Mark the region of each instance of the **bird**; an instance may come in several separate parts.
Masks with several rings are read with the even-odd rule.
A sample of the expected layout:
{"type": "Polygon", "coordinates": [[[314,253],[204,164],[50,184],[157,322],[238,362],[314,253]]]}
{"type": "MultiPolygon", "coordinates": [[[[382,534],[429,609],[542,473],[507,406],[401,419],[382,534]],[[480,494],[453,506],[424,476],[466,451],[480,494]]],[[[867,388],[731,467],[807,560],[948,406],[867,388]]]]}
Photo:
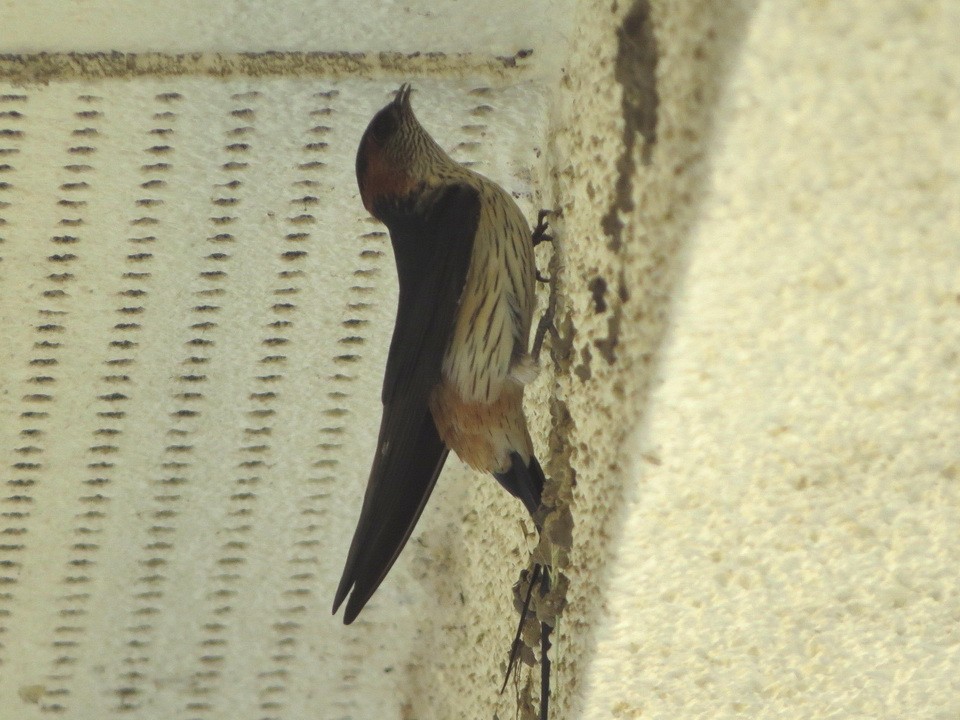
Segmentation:
{"type": "Polygon", "coordinates": [[[381,396],[383,410],[376,448],[358,521],[333,604],[334,615],[346,599],[343,623],[351,624],[385,578],[409,538],[429,498],[450,450],[472,469],[491,474],[536,520],[545,481],[544,472],[536,457],[522,406],[524,387],[536,377],[537,366],[527,349],[535,303],[535,237],[513,197],[497,183],[453,160],[420,124],[411,107],[411,84],[404,83],[392,101],[375,114],[362,136],[356,156],[356,177],[364,208],[388,228],[398,276],[399,290],[396,319],[388,353],[381,396]]]}

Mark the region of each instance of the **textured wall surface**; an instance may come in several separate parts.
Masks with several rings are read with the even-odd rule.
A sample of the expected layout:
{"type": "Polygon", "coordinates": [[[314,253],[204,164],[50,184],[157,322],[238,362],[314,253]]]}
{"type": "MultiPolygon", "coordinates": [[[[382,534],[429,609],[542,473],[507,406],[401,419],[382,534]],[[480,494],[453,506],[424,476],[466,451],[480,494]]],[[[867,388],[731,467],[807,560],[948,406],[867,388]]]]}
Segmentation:
{"type": "Polygon", "coordinates": [[[2,52],[118,50],[150,55],[0,57],[0,324],[0,718],[532,718],[540,680],[532,667],[497,695],[516,617],[511,588],[537,542],[532,526],[497,484],[451,459],[405,553],[357,623],[346,629],[328,611],[367,475],[396,290],[388,240],[360,206],[353,178],[353,152],[367,120],[402,80],[413,80],[417,113],[446,149],[508,187],[532,218],[540,207],[556,208],[554,247],[538,247],[540,308],[557,311],[527,403],[536,447],[552,480],[546,499],[573,512],[565,612],[554,635],[554,718],[881,717],[954,718],[959,714],[960,518],[960,175],[960,5],[948,2],[595,2],[492,5],[483,15],[452,2],[371,3],[350,14],[345,3],[210,3],[202,17],[155,4],[156,16],[110,15],[112,2],[58,3],[42,27],[35,4],[5,1],[2,52]],[[378,51],[456,53],[442,56],[377,55],[378,51]]]}
{"type": "MultiPolygon", "coordinates": [[[[181,78],[73,81],[6,89],[0,96],[0,150],[3,154],[2,303],[4,472],[0,667],[0,706],[79,717],[309,717],[315,704],[348,717],[396,716],[405,660],[436,569],[415,542],[360,620],[348,629],[328,612],[356,518],[379,422],[379,386],[397,296],[387,236],[359,204],[352,168],[356,142],[371,114],[391,98],[394,82],[181,78]]],[[[543,103],[543,88],[523,81],[497,87],[474,80],[419,80],[415,102],[421,116],[459,159],[503,180],[529,208],[530,107],[543,103]]],[[[446,523],[459,512],[439,492],[434,507],[446,523]]],[[[489,590],[509,598],[509,579],[489,590]]]]}
{"type": "Polygon", "coordinates": [[[960,52],[954,38],[960,12],[956,3],[650,3],[606,11],[609,5],[583,11],[550,145],[551,192],[564,207],[561,311],[556,384],[542,395],[568,445],[562,463],[576,480],[570,605],[562,627],[559,690],[570,717],[955,717],[960,711],[958,488],[960,290],[960,52]],[[644,26],[652,19],[654,52],[645,29],[626,41],[616,28],[644,26]],[[648,72],[655,77],[657,109],[650,121],[648,72]]]}

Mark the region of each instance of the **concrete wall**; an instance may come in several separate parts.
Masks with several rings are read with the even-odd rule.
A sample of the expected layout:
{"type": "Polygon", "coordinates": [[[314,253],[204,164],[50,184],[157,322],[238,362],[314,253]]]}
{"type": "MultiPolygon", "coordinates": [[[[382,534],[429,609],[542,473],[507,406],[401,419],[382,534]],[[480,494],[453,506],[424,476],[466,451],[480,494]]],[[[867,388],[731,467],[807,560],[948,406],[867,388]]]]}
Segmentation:
{"type": "Polygon", "coordinates": [[[497,485],[451,460],[411,543],[363,615],[348,629],[327,614],[368,470],[396,289],[386,239],[360,208],[352,176],[352,154],[366,121],[402,80],[414,81],[416,111],[445,147],[512,190],[532,219],[540,207],[556,208],[555,243],[536,252],[550,283],[540,288],[539,307],[557,312],[527,404],[536,446],[552,482],[546,496],[573,519],[553,526],[566,606],[554,637],[554,718],[880,717],[953,718],[960,712],[957,569],[960,402],[960,84],[960,5],[947,2],[654,2],[495,4],[482,13],[454,2],[371,4],[351,13],[344,3],[246,3],[222,1],[194,11],[113,14],[112,3],[52,4],[40,24],[35,3],[7,2],[0,51],[54,55],[1,58],[0,282],[2,503],[0,513],[0,718],[533,718],[540,678],[533,667],[497,696],[516,616],[511,588],[538,543],[529,521],[497,485]],[[78,59],[63,51],[112,49],[132,54],[78,59]],[[247,57],[244,50],[287,50],[287,54],[247,57]],[[444,56],[402,55],[433,48],[444,56]]]}
{"type": "Polygon", "coordinates": [[[560,340],[551,347],[556,376],[542,386],[540,407],[550,408],[551,472],[569,484],[575,522],[569,603],[558,640],[560,704],[568,717],[953,717],[960,711],[957,579],[960,295],[960,102],[960,51],[955,41],[960,9],[956,3],[649,3],[580,6],[573,51],[559,93],[545,185],[564,210],[558,286],[560,340]]]}

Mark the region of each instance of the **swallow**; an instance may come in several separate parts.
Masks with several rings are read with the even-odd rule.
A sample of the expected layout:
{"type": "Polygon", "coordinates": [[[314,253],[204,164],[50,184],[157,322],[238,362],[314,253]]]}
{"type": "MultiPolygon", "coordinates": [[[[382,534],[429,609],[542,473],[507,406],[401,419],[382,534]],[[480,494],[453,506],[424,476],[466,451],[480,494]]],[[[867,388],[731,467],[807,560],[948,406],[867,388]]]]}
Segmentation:
{"type": "Polygon", "coordinates": [[[537,367],[528,350],[537,274],[529,224],[509,193],[492,181],[453,160],[419,123],[410,104],[411,85],[402,84],[394,99],[373,117],[362,137],[356,157],[356,177],[364,208],[388,228],[399,280],[397,313],[386,365],[381,398],[383,410],[378,439],[360,515],[333,604],[334,614],[347,599],[343,620],[350,625],[379,586],[409,538],[427,502],[451,449],[471,468],[491,475],[534,516],[540,505],[545,476],[535,454],[522,406],[524,386],[536,377],[537,367]]]}

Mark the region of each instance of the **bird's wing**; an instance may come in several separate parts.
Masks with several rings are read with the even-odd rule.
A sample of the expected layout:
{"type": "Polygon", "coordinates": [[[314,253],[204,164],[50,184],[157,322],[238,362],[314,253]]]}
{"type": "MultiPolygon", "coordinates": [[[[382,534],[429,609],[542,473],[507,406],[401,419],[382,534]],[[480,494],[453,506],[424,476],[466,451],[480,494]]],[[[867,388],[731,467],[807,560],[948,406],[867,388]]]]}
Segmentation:
{"type": "Polygon", "coordinates": [[[429,393],[439,380],[444,352],[450,339],[461,293],[464,287],[479,217],[480,200],[477,191],[465,184],[446,185],[422,211],[407,209],[380,212],[389,228],[398,270],[400,290],[396,322],[387,361],[383,391],[383,414],[377,446],[360,516],[333,606],[334,613],[350,593],[343,622],[351,623],[385,577],[409,537],[427,501],[449,451],[439,437],[428,406],[429,393]]]}

